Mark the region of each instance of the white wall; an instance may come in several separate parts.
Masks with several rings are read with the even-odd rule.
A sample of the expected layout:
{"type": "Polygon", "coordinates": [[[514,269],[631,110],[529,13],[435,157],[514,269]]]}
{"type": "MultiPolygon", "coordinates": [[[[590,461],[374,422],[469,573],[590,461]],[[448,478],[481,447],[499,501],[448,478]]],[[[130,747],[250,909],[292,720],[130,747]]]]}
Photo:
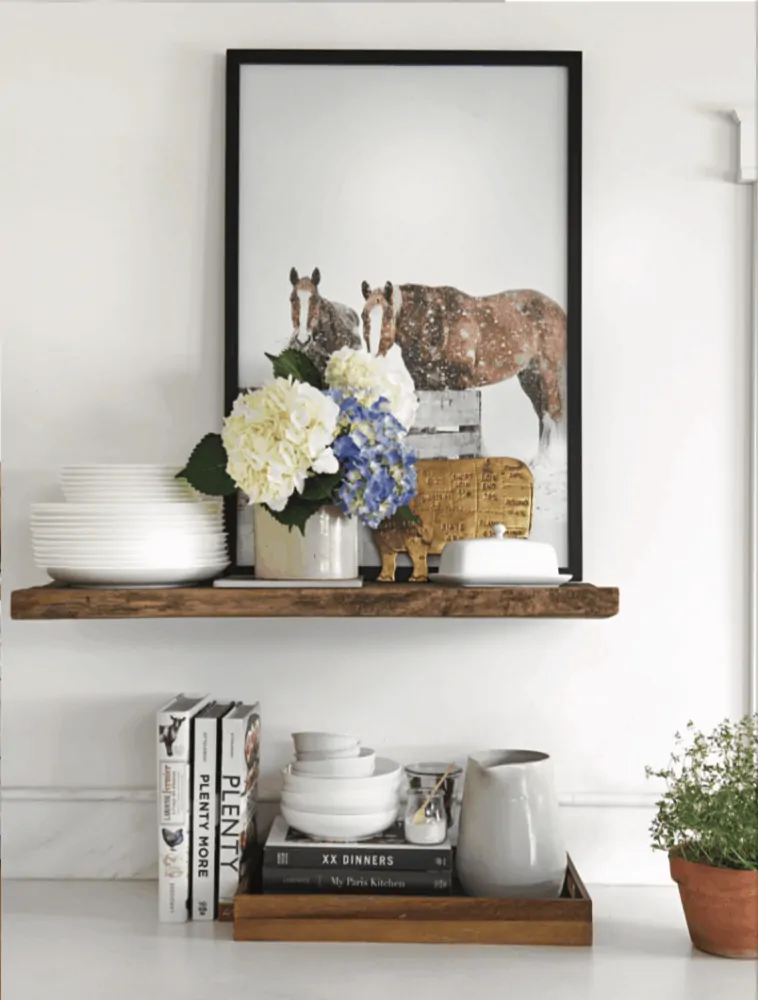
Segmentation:
{"type": "Polygon", "coordinates": [[[755,16],[752,3],[558,4],[493,6],[100,5],[0,7],[0,179],[4,440],[4,591],[43,581],[32,565],[27,523],[29,502],[54,496],[57,465],[85,461],[180,461],[197,438],[219,421],[222,395],[222,272],[223,50],[228,46],[511,47],[585,50],[584,409],[585,560],[587,579],[622,587],[622,613],[613,621],[227,621],[24,623],[3,622],[3,850],[5,875],[145,875],[152,861],[152,719],[154,705],[179,689],[258,697],[264,705],[266,790],[273,792],[291,729],[347,729],[399,759],[439,757],[487,746],[535,746],[555,754],[571,849],[590,881],[665,881],[665,862],[648,852],[645,763],[665,759],[673,731],[691,717],[705,727],[744,708],[749,189],[733,185],[733,127],[721,112],[753,101],[755,16]]]}

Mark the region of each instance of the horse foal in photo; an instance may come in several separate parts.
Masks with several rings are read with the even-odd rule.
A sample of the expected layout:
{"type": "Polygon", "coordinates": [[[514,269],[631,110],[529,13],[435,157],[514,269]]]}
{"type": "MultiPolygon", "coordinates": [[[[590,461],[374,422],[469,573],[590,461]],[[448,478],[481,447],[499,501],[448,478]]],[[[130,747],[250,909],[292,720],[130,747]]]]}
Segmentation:
{"type": "Polygon", "coordinates": [[[294,267],[290,270],[292,335],[288,346],[304,352],[314,363],[322,374],[332,353],[346,346],[357,350],[362,346],[358,313],[342,303],[333,302],[321,296],[319,289],[321,277],[319,269],[315,268],[310,277],[300,278],[294,267]]]}

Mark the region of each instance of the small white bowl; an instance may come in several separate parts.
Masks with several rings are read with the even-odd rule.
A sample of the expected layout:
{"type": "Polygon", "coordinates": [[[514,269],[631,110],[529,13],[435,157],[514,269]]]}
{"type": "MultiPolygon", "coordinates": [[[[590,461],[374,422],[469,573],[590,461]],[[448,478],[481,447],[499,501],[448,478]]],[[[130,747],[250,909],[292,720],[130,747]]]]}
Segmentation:
{"type": "Polygon", "coordinates": [[[284,791],[311,793],[323,792],[341,794],[370,791],[374,792],[378,795],[380,789],[385,792],[397,789],[401,784],[403,772],[400,764],[390,759],[377,757],[373,774],[361,777],[333,777],[309,774],[298,774],[293,771],[294,765],[289,765],[282,769],[284,791]]]}
{"type": "Polygon", "coordinates": [[[358,743],[356,746],[351,748],[335,750],[321,750],[309,752],[298,752],[296,755],[298,761],[306,761],[353,758],[360,756],[361,747],[358,743]]]}
{"type": "Polygon", "coordinates": [[[281,801],[282,805],[290,809],[300,812],[334,816],[341,815],[367,815],[390,811],[398,806],[399,788],[381,788],[377,791],[340,793],[332,793],[319,791],[310,793],[283,791],[281,801]]]}
{"type": "Polygon", "coordinates": [[[291,733],[296,753],[311,753],[324,750],[333,751],[350,749],[360,747],[360,740],[353,736],[323,732],[299,732],[291,733]]]}
{"type": "Polygon", "coordinates": [[[306,775],[335,778],[346,777],[365,777],[373,774],[375,765],[376,755],[374,750],[367,748],[362,748],[358,757],[345,758],[296,761],[292,766],[292,772],[297,775],[306,775]]]}
{"type": "Polygon", "coordinates": [[[391,809],[373,814],[359,815],[324,815],[303,812],[291,809],[283,805],[281,809],[282,815],[289,826],[314,839],[333,841],[353,841],[367,839],[383,832],[396,820],[398,809],[397,805],[391,809]]]}

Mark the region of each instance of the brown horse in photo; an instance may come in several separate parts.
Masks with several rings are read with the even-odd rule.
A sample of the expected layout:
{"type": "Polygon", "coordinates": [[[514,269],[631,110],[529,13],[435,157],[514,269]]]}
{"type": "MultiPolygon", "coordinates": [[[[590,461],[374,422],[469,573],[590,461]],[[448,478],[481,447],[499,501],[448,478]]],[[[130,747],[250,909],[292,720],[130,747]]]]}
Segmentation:
{"type": "Polygon", "coordinates": [[[288,347],[300,350],[310,357],[322,374],[332,353],[345,346],[355,349],[362,347],[358,314],[348,306],[323,298],[318,290],[321,278],[319,269],[315,268],[310,277],[299,278],[297,270],[293,267],[290,272],[290,282],[292,286],[290,297],[293,332],[288,347]]]}
{"type": "Polygon", "coordinates": [[[497,384],[516,375],[539,420],[540,452],[544,453],[565,418],[566,314],[550,297],[533,290],[513,290],[482,297],[471,296],[452,288],[387,282],[383,288],[373,290],[363,281],[363,334],[369,352],[384,355],[395,344],[400,346],[404,360],[417,389],[430,390],[452,389],[462,390],[497,384]]]}

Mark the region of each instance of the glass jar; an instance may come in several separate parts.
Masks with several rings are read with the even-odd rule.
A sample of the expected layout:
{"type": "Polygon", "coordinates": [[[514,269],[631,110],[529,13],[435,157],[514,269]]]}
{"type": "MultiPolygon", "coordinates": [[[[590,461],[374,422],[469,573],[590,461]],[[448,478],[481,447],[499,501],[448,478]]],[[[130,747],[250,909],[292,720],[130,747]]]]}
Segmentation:
{"type": "MultiPolygon", "coordinates": [[[[405,770],[410,792],[423,791],[429,794],[450,765],[449,762],[422,762],[406,765],[405,770]]],[[[444,801],[448,828],[453,830],[457,823],[460,797],[459,792],[462,774],[462,768],[456,766],[447,776],[440,788],[444,801]]]]}
{"type": "Polygon", "coordinates": [[[447,835],[447,823],[446,812],[443,794],[438,792],[430,796],[428,792],[409,792],[406,809],[404,827],[406,842],[414,844],[432,845],[443,843],[447,835]]]}

